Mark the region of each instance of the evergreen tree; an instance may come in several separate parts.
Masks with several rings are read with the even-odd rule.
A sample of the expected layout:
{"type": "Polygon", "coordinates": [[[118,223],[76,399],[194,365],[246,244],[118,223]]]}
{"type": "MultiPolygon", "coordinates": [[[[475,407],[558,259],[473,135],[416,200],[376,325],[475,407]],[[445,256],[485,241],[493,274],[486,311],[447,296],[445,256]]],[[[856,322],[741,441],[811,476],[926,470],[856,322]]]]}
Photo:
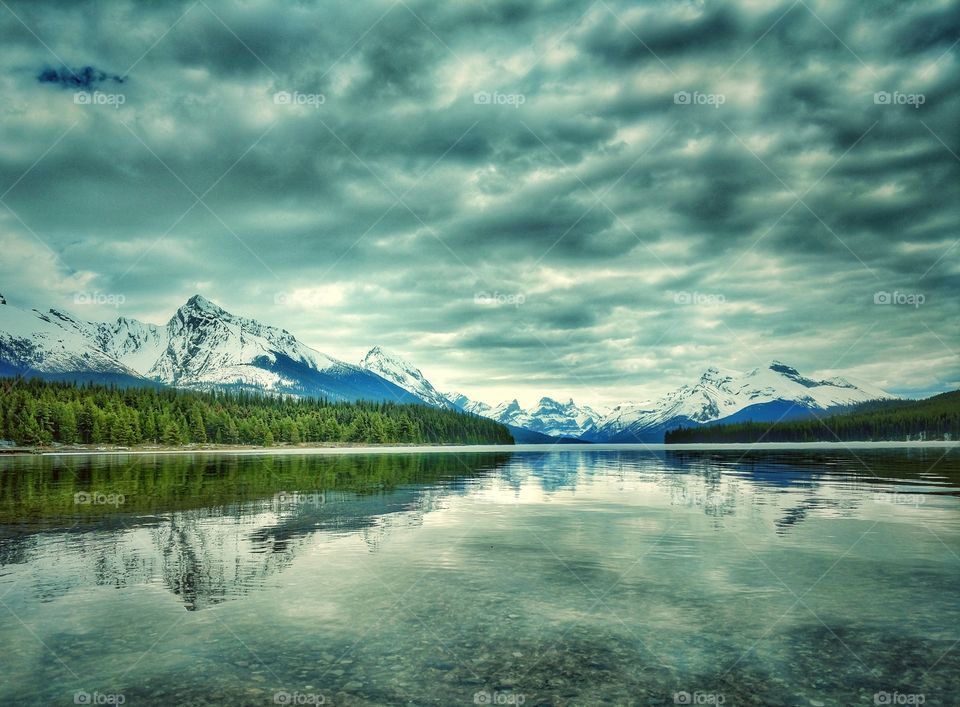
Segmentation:
{"type": "Polygon", "coordinates": [[[199,406],[195,405],[192,409],[190,415],[190,424],[189,431],[191,442],[202,443],[207,442],[207,435],[202,412],[199,406]]]}
{"type": "Polygon", "coordinates": [[[75,444],[79,439],[77,417],[72,404],[66,404],[59,407],[59,415],[57,427],[58,431],[58,440],[66,444],[75,444]]]}

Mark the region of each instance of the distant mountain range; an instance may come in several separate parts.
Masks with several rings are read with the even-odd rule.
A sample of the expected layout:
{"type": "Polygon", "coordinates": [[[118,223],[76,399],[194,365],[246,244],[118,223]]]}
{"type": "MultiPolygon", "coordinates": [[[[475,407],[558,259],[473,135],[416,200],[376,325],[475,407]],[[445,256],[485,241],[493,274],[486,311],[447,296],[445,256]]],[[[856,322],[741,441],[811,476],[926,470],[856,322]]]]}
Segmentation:
{"type": "Polygon", "coordinates": [[[123,317],[110,322],[89,322],[57,308],[45,311],[17,309],[0,296],[0,375],[36,376],[47,379],[88,380],[133,385],[165,385],[196,389],[236,389],[344,400],[360,399],[420,403],[482,415],[509,426],[518,442],[588,441],[593,442],[660,442],[668,429],[747,421],[759,422],[796,419],[865,402],[896,397],[874,386],[841,378],[814,381],[783,362],[775,361],[747,372],[725,371],[709,367],[695,383],[683,386],[652,402],[621,404],[606,410],[543,397],[535,407],[525,410],[515,399],[492,406],[460,394],[439,392],[416,366],[376,345],[359,364],[350,364],[315,350],[297,340],[291,332],[230,313],[197,294],[180,307],[166,325],[158,326],[123,317]]]}
{"type": "Polygon", "coordinates": [[[744,373],[708,368],[695,384],[682,386],[657,400],[646,403],[624,403],[608,410],[579,406],[572,399],[564,403],[543,397],[535,408],[525,410],[514,400],[492,407],[466,399],[462,394],[447,396],[462,408],[506,423],[520,426],[553,436],[567,436],[595,442],[661,442],[666,431],[678,428],[749,420],[758,422],[804,418],[815,412],[840,409],[870,400],[890,399],[895,397],[879,388],[841,378],[814,380],[802,376],[796,369],[775,360],[766,366],[744,373]]]}

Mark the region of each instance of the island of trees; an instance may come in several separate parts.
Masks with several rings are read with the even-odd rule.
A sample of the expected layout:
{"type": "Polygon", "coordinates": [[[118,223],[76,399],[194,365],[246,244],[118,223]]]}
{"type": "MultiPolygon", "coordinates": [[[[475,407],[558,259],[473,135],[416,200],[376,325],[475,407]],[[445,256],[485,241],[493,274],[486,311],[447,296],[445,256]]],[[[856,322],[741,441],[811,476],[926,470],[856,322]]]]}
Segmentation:
{"type": "Polygon", "coordinates": [[[0,439],[24,446],[39,446],[53,443],[132,446],[146,444],[177,446],[192,444],[262,445],[314,443],[399,444],[513,444],[513,439],[506,427],[483,417],[421,405],[384,402],[344,402],[240,392],[200,392],[158,387],[125,387],[16,379],[0,380],[0,439]]]}
{"type": "Polygon", "coordinates": [[[847,411],[829,415],[773,423],[765,422],[749,422],[679,428],[665,433],[665,443],[717,443],[874,441],[937,440],[960,440],[960,391],[953,391],[918,401],[899,400],[866,402],[847,411]]]}

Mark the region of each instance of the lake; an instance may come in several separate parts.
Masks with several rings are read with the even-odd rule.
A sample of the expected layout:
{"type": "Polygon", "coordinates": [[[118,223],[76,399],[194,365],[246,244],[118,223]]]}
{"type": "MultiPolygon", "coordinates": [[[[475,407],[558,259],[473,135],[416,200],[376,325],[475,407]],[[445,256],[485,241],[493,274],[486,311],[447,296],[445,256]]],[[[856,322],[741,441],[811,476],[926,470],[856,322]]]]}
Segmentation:
{"type": "Polygon", "coordinates": [[[530,451],[491,450],[390,454],[207,454],[25,457],[0,459],[0,704],[371,705],[791,705],[960,704],[960,450],[955,448],[706,450],[595,449],[579,447],[530,451]]]}

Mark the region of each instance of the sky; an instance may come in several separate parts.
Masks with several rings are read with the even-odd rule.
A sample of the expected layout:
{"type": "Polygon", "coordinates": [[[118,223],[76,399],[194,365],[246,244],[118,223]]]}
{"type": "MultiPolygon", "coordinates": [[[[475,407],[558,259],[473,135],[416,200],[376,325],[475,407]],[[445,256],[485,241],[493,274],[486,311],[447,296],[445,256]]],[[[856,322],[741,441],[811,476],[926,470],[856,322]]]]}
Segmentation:
{"type": "Polygon", "coordinates": [[[639,2],[635,0],[482,0],[466,3],[389,0],[175,2],[0,1],[0,291],[12,305],[65,308],[92,320],[126,315],[162,324],[196,292],[233,312],[284,327],[321,352],[356,362],[374,344],[404,354],[439,387],[483,400],[558,398],[601,404],[652,398],[699,376],[708,365],[745,371],[778,358],[813,376],[849,375],[907,396],[960,388],[960,91],[960,5],[949,1],[639,2]]]}

